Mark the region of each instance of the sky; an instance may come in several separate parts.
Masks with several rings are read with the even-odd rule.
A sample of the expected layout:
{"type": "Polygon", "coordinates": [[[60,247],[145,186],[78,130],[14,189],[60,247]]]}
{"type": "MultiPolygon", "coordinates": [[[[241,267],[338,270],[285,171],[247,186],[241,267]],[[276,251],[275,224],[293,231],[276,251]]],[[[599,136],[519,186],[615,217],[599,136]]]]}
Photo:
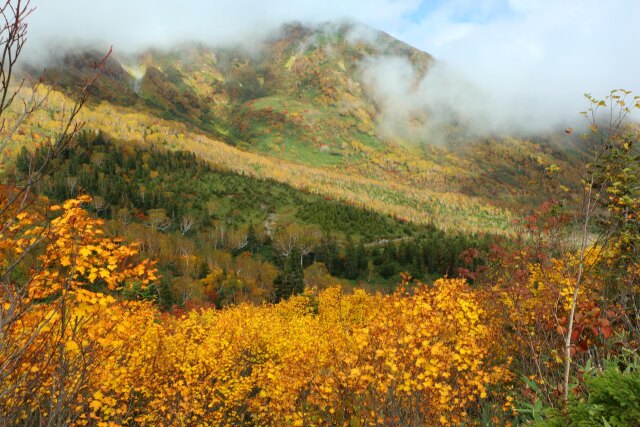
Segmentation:
{"type": "MultiPolygon", "coordinates": [[[[422,106],[445,104],[447,108],[487,112],[487,128],[499,128],[505,124],[536,128],[551,123],[571,122],[585,106],[584,92],[602,97],[614,88],[624,88],[640,93],[640,0],[268,0],[93,0],[31,0],[36,10],[30,19],[28,56],[43,58],[56,49],[51,46],[86,45],[113,46],[115,52],[130,52],[151,46],[162,47],[193,40],[215,45],[234,43],[254,44],[262,37],[285,22],[296,21],[310,23],[347,18],[383,31],[433,55],[438,61],[439,67],[414,95],[431,99],[414,99],[408,104],[422,106]],[[475,90],[467,91],[470,84],[475,90]]],[[[384,77],[395,78],[393,67],[383,65],[384,77]]],[[[398,72],[406,72],[405,66],[392,57],[390,62],[398,64],[398,72]]]]}

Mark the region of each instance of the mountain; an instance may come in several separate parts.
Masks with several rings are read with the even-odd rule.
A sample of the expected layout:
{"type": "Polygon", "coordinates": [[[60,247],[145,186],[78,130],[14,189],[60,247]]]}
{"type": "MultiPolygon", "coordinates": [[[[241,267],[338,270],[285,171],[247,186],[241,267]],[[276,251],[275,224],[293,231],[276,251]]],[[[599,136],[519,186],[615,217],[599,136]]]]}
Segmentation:
{"type": "MultiPolygon", "coordinates": [[[[253,50],[186,44],[167,50],[150,49],[135,55],[113,55],[106,63],[102,75],[92,90],[92,103],[82,115],[88,127],[101,130],[119,140],[188,150],[219,166],[258,177],[271,179],[417,223],[432,223],[443,229],[510,233],[514,216],[538,201],[539,190],[531,183],[545,183],[548,166],[559,165],[567,183],[572,184],[574,152],[545,135],[534,139],[511,137],[473,137],[460,124],[452,123],[446,135],[417,134],[415,138],[406,133],[390,134],[382,129],[384,99],[373,95],[372,80],[367,77],[367,65],[373,61],[399,58],[410,64],[415,86],[435,62],[434,57],[382,33],[351,23],[329,23],[312,27],[290,23],[253,50]]],[[[62,94],[72,95],[101,54],[94,51],[69,52],[50,67],[45,81],[62,94]]],[[[405,128],[419,127],[430,120],[428,112],[408,118],[405,128]]]]}
{"type": "MultiPolygon", "coordinates": [[[[409,58],[422,76],[434,60],[429,55],[398,41],[383,33],[375,33],[374,39],[366,42],[353,39],[354,26],[345,24],[340,26],[327,25],[312,29],[299,25],[285,26],[256,52],[248,52],[239,48],[213,48],[189,43],[167,51],[151,50],[132,56],[114,56],[106,63],[104,73],[93,89],[94,99],[107,101],[116,105],[144,110],[158,117],[188,123],[212,136],[262,152],[281,152],[282,156],[322,163],[336,163],[335,157],[350,152],[352,141],[372,145],[375,138],[376,106],[367,96],[361,80],[360,64],[367,58],[379,56],[399,56],[409,58]]],[[[71,93],[93,63],[100,59],[100,52],[77,52],[63,57],[48,73],[48,82],[71,93]]]]}

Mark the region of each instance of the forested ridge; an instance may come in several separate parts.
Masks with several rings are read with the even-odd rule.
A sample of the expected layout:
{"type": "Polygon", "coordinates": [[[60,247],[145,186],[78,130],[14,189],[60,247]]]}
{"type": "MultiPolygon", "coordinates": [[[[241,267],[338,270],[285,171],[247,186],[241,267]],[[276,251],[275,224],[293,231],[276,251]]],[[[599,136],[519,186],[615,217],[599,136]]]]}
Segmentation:
{"type": "MultiPolygon", "coordinates": [[[[52,173],[44,177],[38,185],[39,191],[53,200],[62,201],[83,194],[92,195],[92,202],[86,206],[95,216],[109,220],[114,233],[137,240],[144,236],[141,254],[158,260],[165,281],[162,286],[162,305],[169,310],[173,304],[213,303],[219,305],[246,300],[271,301],[279,299],[275,271],[284,272],[291,265],[300,267],[298,282],[303,286],[303,269],[308,270],[306,282],[325,286],[331,282],[331,277],[341,278],[345,284],[365,281],[369,287],[390,290],[399,281],[401,272],[408,272],[416,278],[431,278],[445,275],[456,276],[460,267],[467,267],[461,257],[462,252],[471,248],[486,252],[490,236],[477,236],[444,232],[435,227],[407,223],[320,196],[304,193],[270,180],[263,180],[216,169],[191,153],[113,143],[104,134],[82,133],[71,149],[64,152],[51,166],[52,173]],[[213,268],[222,272],[207,294],[196,282],[208,276],[213,268]]],[[[34,164],[36,169],[44,160],[45,151],[29,152],[25,147],[16,159],[16,169],[26,175],[34,164]]]]}

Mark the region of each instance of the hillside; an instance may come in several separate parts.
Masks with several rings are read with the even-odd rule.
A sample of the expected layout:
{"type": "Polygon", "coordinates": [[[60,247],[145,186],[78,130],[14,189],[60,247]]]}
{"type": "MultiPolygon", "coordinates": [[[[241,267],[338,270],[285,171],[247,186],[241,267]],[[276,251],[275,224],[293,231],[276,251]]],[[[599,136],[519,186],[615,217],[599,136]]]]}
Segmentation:
{"type": "MultiPolygon", "coordinates": [[[[173,303],[182,305],[189,300],[220,305],[248,300],[258,302],[274,300],[273,283],[276,273],[285,269],[291,258],[300,269],[306,269],[305,280],[308,285],[321,286],[338,283],[348,287],[356,283],[379,289],[393,288],[404,271],[425,279],[458,274],[461,253],[468,248],[485,249],[490,237],[455,232],[445,233],[434,227],[403,222],[373,211],[297,190],[269,179],[260,179],[215,168],[189,152],[158,150],[148,145],[129,146],[111,141],[102,134],[82,133],[74,146],[50,165],[51,171],[36,187],[37,192],[59,202],[85,194],[92,196],[92,202],[85,207],[95,216],[109,220],[111,233],[128,241],[140,243],[140,256],[157,260],[163,279],[160,289],[162,304],[169,309],[173,303]],[[213,282],[204,280],[213,269],[221,273],[213,282]],[[299,253],[292,256],[294,246],[299,253]]],[[[16,160],[18,176],[28,176],[30,167],[42,167],[47,149],[36,149],[33,153],[23,147],[16,160]]]]}
{"type": "MultiPolygon", "coordinates": [[[[133,56],[111,56],[93,91],[92,104],[82,113],[88,127],[108,133],[114,138],[135,143],[146,142],[169,148],[193,151],[202,158],[229,169],[277,181],[419,223],[432,223],[443,229],[511,233],[512,216],[536,203],[538,191],[530,183],[544,181],[546,166],[559,165],[566,182],[572,183],[574,153],[544,135],[534,141],[515,137],[471,137],[459,127],[444,137],[393,135],[380,130],[381,109],[363,72],[367,62],[383,58],[403,58],[411,62],[417,83],[435,60],[429,55],[381,33],[350,24],[327,24],[312,28],[297,24],[285,26],[258,50],[250,53],[240,48],[217,48],[191,44],[167,51],[149,50],[133,56]]],[[[49,70],[46,81],[62,93],[72,93],[99,55],[91,52],[70,52],[49,70]]],[[[413,117],[406,127],[418,126],[428,120],[427,112],[423,117],[413,117]]],[[[52,97],[50,103],[63,103],[64,97],[52,97]]]]}

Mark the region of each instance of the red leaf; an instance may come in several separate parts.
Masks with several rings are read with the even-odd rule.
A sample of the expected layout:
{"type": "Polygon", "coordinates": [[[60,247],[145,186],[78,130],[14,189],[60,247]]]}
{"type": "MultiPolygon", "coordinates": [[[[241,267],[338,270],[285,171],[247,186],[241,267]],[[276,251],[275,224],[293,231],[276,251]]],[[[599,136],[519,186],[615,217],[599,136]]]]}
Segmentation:
{"type": "Polygon", "coordinates": [[[581,352],[586,352],[588,349],[588,344],[586,340],[580,340],[580,342],[578,344],[578,350],[581,352]]]}

